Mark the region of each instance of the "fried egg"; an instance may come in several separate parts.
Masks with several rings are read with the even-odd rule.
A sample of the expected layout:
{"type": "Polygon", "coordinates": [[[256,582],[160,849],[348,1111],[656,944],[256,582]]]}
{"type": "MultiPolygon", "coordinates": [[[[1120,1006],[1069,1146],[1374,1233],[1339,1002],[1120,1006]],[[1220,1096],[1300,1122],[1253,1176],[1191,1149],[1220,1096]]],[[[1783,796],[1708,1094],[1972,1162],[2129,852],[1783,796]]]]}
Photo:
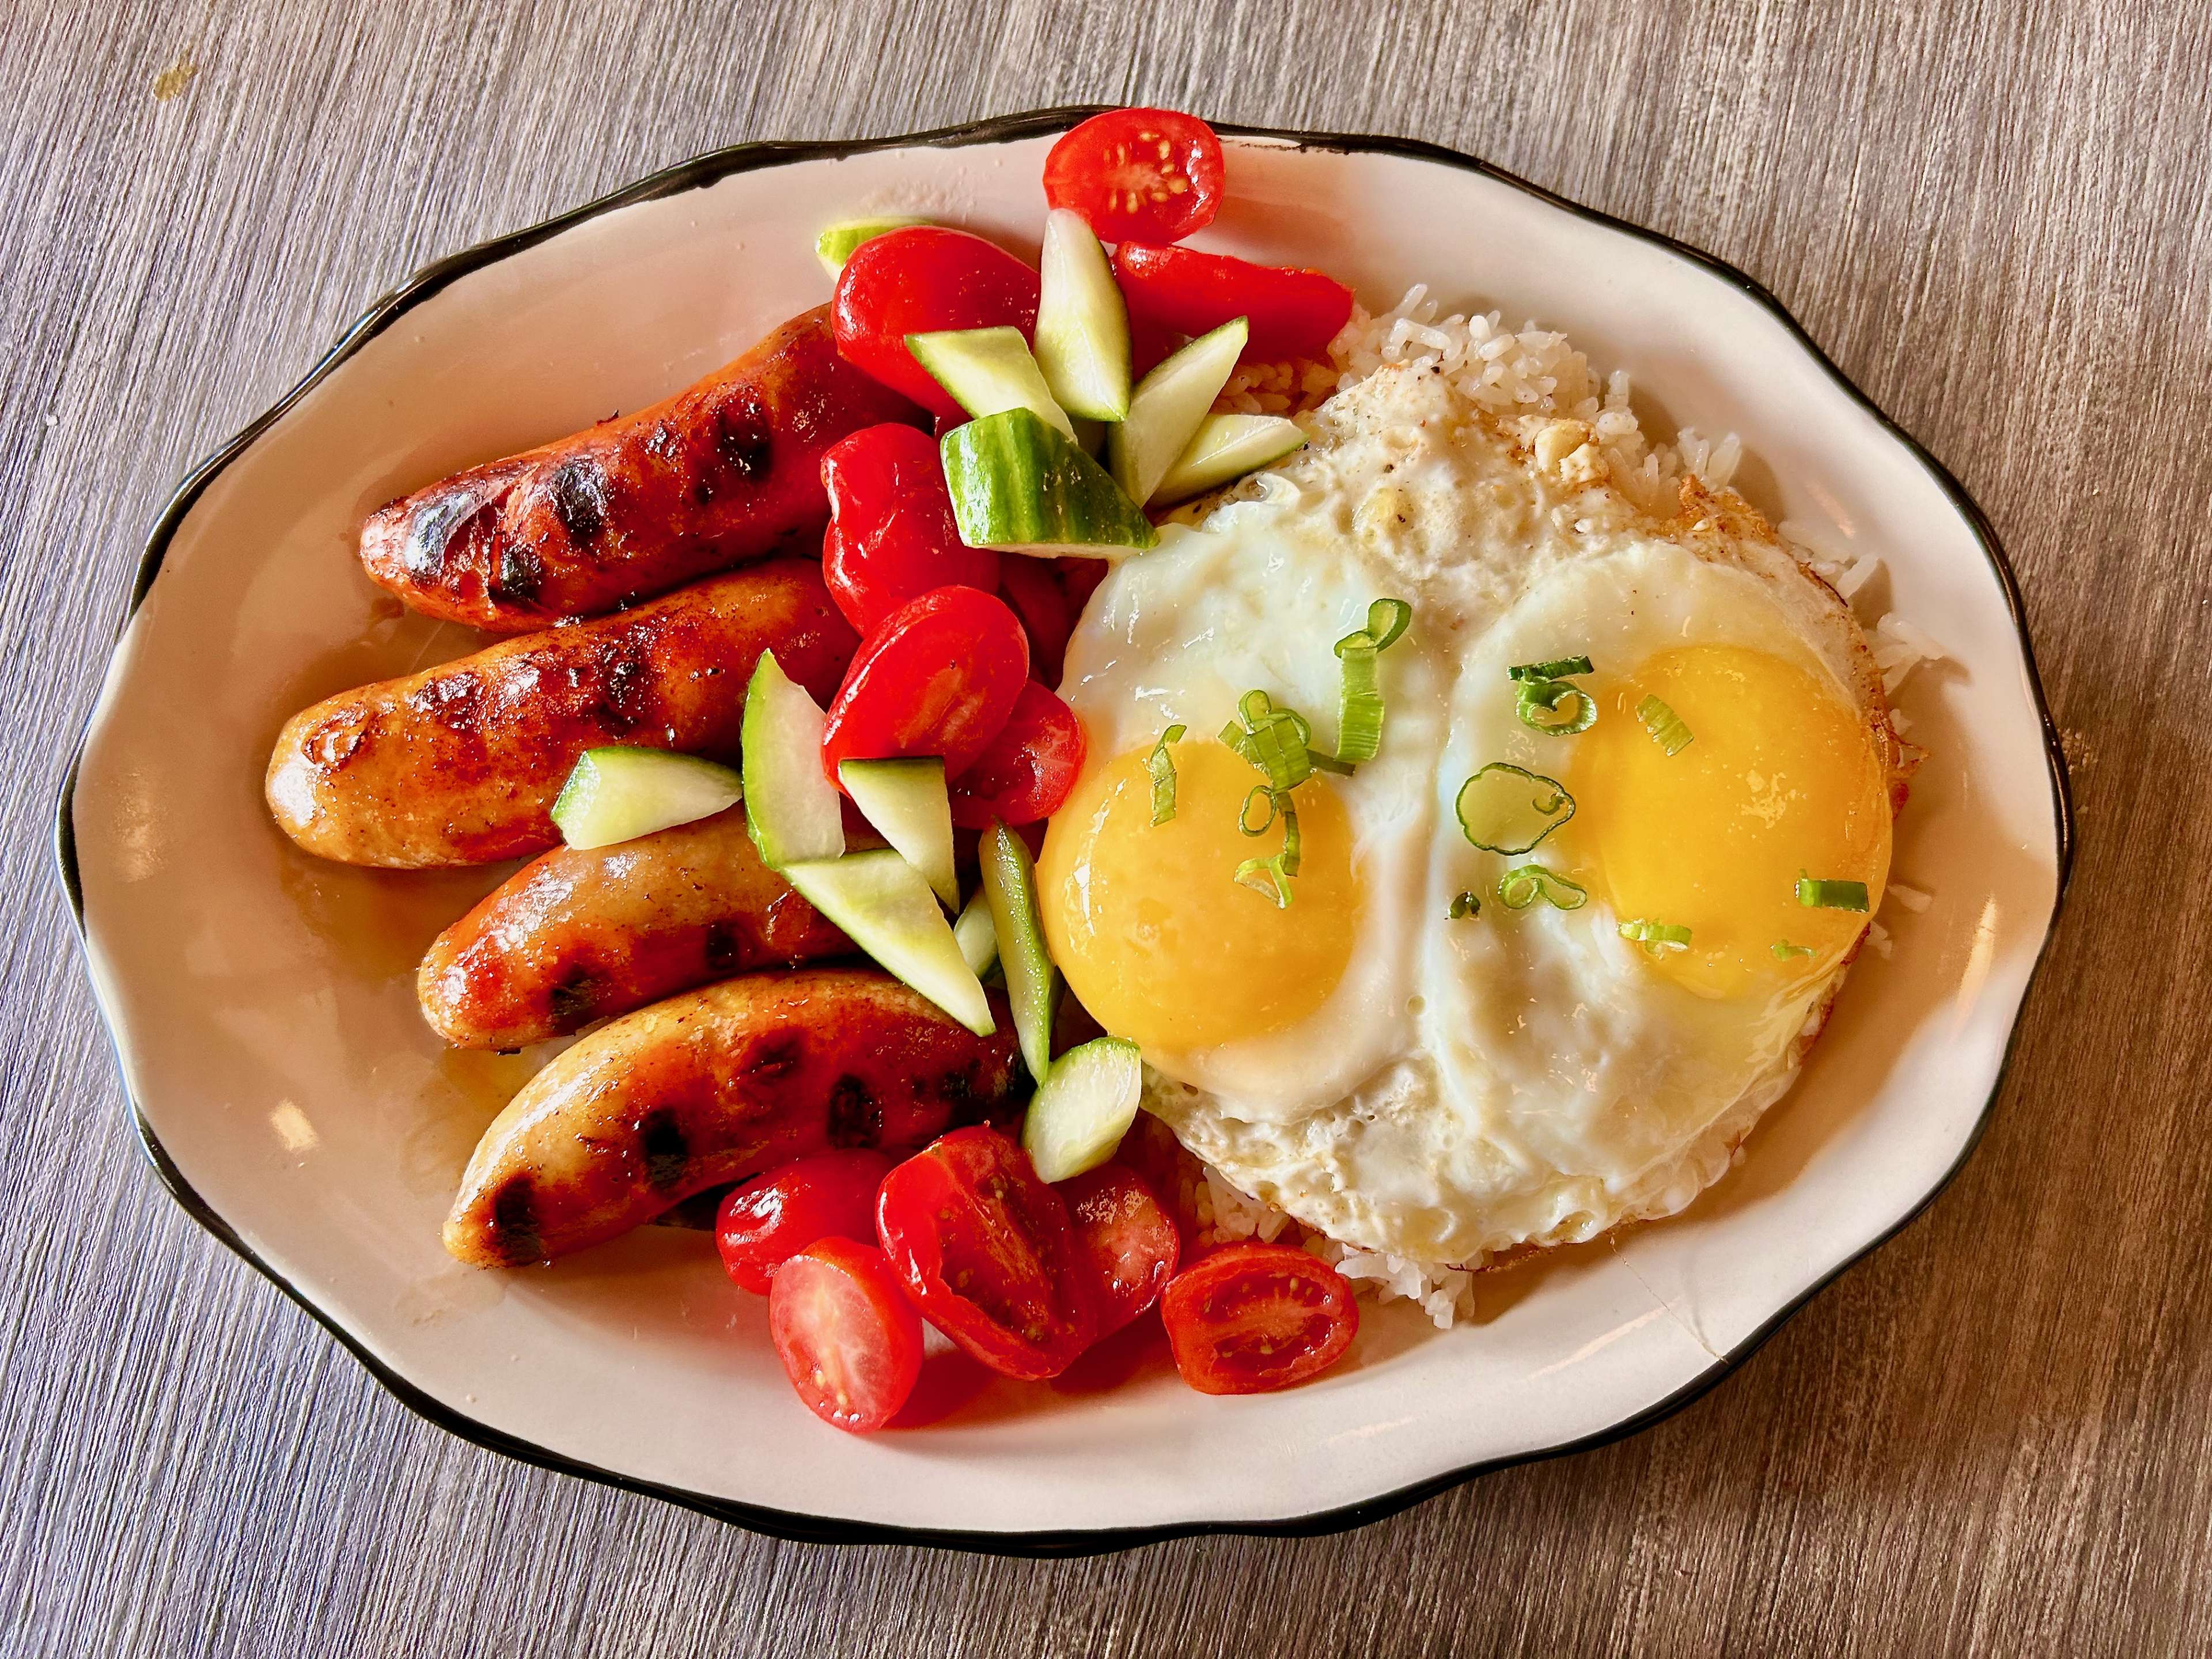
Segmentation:
{"type": "Polygon", "coordinates": [[[1500,417],[1470,405],[1437,376],[1387,368],[1324,406],[1310,449],[1115,568],[1070,641],[1063,690],[1090,734],[1086,771],[1048,829],[1038,876],[1047,941],[1073,992],[1106,1029],[1143,1048],[1148,1109],[1231,1182],[1343,1243],[1434,1264],[1469,1264],[1679,1210],[1720,1175],[1753,1121],[1787,1088],[1887,879],[1895,750],[1875,674],[1848,608],[1792,557],[1741,500],[1686,483],[1680,512],[1660,517],[1611,483],[1604,450],[1579,421],[1500,417]],[[1294,790],[1301,852],[1286,908],[1237,869],[1281,845],[1255,768],[1217,736],[1254,689],[1308,718],[1316,749],[1334,749],[1341,668],[1333,647],[1382,597],[1411,603],[1412,625],[1378,659],[1387,715],[1380,751],[1346,777],[1317,773],[1294,790]],[[1462,784],[1500,762],[1573,805],[1528,852],[1507,855],[1474,846],[1455,811],[1462,784]],[[1583,655],[1595,665],[1573,683],[1596,707],[1587,731],[1536,731],[1517,714],[1514,667],[1583,655]],[[1807,907],[1799,876],[1865,885],[1869,912],[1807,907]],[[1153,750],[1175,725],[1173,816],[1155,823],[1153,750]],[[1691,736],[1672,753],[1654,737],[1646,699],[1665,705],[1691,736]]]}

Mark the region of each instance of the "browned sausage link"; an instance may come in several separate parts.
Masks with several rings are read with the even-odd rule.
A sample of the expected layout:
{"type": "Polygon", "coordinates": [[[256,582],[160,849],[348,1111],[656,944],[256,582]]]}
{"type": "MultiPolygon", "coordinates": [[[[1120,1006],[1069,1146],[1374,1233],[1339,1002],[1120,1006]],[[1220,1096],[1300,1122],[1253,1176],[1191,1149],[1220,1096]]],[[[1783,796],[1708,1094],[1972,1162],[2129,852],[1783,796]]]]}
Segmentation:
{"type": "Polygon", "coordinates": [[[957,1122],[976,1120],[1006,1095],[1014,1073],[1012,1031],[1003,1003],[994,1002],[998,1033],[978,1038],[896,980],[869,969],[811,969],[750,975],[661,1002],[602,1027],[554,1060],[515,1097],[486,1130],[467,1168],[443,1234],[449,1253],[474,1266],[510,1266],[553,1259],[630,1231],[694,1193],[833,1146],[915,1147],[957,1122]]]}
{"type": "Polygon", "coordinates": [[[761,860],[740,806],[710,818],[599,849],[555,848],[525,867],[434,941],[418,973],[418,996],[425,1018],[447,1042],[464,1048],[513,1048],[573,1032],[598,1019],[623,1014],[678,992],[747,970],[854,953],[849,939],[761,860]]]}
{"type": "Polygon", "coordinates": [[[826,498],[819,475],[822,453],[841,438],[871,424],[923,420],[915,406],[838,357],[825,307],[786,323],[743,356],[664,403],[524,453],[467,471],[383,507],[365,523],[360,555],[369,576],[417,611],[496,632],[526,632],[562,619],[595,615],[780,549],[794,552],[827,521],[826,498]]]}
{"type": "Polygon", "coordinates": [[[732,761],[738,757],[744,687],[763,650],[772,648],[787,672],[822,702],[830,702],[857,641],[823,588],[818,565],[781,560],[713,579],[627,612],[502,643],[435,670],[345,692],[296,714],[278,736],[265,778],[266,799],[279,825],[307,851],[345,862],[407,868],[473,864],[533,855],[558,842],[549,810],[579,754],[608,743],[665,748],[732,761]]]}

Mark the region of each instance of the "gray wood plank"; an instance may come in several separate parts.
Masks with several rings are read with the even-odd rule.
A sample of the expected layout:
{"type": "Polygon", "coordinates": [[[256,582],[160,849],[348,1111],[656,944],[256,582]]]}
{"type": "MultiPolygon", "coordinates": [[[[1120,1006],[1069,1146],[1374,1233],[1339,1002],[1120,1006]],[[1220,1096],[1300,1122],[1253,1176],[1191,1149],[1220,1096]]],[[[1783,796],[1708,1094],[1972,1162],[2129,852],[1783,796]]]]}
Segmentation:
{"type": "Polygon", "coordinates": [[[2212,101],[2212,21],[2202,7],[1723,1],[1682,6],[1200,0],[1177,9],[1012,0],[652,5],[629,0],[435,8],[66,0],[0,19],[0,1651],[29,1654],[1187,1653],[2204,1650],[2212,1575],[2212,1138],[2205,1135],[2212,730],[2212,200],[2202,183],[2212,101]],[[1730,258],[1772,286],[1850,374],[1962,476],[2008,540],[2075,768],[2083,839],[2075,897],[1984,1146],[1930,1213],[1826,1295],[1721,1389],[1665,1425],[1608,1449],[1494,1476],[1357,1534],[1308,1540],[1207,1539],[1062,1564],[793,1546],[505,1461],[443,1436],[391,1401],[310,1322],[162,1199],[138,1156],[47,860],[48,811],[120,618],[140,537],[179,477],[301,374],[353,313],[418,264],[723,142],[893,132],[1054,102],[1137,99],[1253,123],[1405,133],[1455,146],[1730,258]],[[188,52],[198,72],[167,100],[155,80],[188,52]]]}

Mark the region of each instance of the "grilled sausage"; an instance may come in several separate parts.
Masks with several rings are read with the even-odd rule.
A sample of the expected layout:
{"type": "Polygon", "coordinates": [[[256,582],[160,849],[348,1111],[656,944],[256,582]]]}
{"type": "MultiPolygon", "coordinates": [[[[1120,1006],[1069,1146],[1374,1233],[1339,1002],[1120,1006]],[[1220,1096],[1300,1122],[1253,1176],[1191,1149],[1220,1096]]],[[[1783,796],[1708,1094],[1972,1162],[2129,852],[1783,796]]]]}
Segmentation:
{"type": "Polygon", "coordinates": [[[439,936],[422,961],[416,984],[423,1017],[448,1042],[465,1048],[510,1049],[577,1030],[586,1024],[742,971],[854,952],[848,938],[762,861],[739,805],[711,817],[596,850],[556,848],[527,866],[439,936]]]}
{"type": "Polygon", "coordinates": [[[475,864],[536,854],[559,842],[549,811],[578,755],[596,744],[621,744],[665,748],[731,761],[738,757],[744,687],[764,648],[821,702],[830,702],[857,640],[829,598],[817,566],[781,560],[723,575],[613,617],[504,642],[441,667],[336,696],[294,716],[278,737],[265,778],[266,799],[279,825],[307,851],[345,862],[407,868],[475,864]]]}
{"type": "Polygon", "coordinates": [[[871,424],[923,420],[914,405],[839,357],[824,307],[786,323],[744,356],[661,404],[521,454],[474,468],[384,507],[363,526],[359,554],[369,576],[417,611],[498,633],[531,631],[562,619],[595,615],[775,550],[796,551],[827,522],[820,457],[837,440],[871,424]]]}
{"type": "Polygon", "coordinates": [[[834,1146],[917,1146],[957,1122],[975,1121],[1007,1093],[1014,1074],[1014,1037],[1003,1004],[994,1004],[998,1033],[978,1038],[916,993],[877,970],[810,969],[751,975],[673,998],[607,1024],[555,1060],[513,1099],[486,1130],[466,1170],[443,1234],[447,1249],[464,1263],[507,1267],[553,1259],[624,1233],[702,1189],[834,1146]]]}

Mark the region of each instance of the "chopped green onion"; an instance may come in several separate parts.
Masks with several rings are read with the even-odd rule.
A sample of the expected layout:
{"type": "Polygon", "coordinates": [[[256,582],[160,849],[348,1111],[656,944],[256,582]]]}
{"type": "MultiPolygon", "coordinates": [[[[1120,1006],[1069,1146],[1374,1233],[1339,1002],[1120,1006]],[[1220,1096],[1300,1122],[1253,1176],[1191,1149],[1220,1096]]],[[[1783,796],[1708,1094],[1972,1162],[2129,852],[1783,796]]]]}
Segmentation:
{"type": "Polygon", "coordinates": [[[1557,908],[1568,911],[1578,909],[1587,902],[1587,891],[1581,884],[1540,865],[1530,864],[1514,867],[1501,876],[1497,887],[1497,897],[1509,910],[1526,909],[1540,898],[1557,908]]]}
{"type": "Polygon", "coordinates": [[[1573,735],[1589,729],[1597,717],[1597,704],[1586,691],[1567,681],[1526,677],[1518,682],[1516,712],[1522,723],[1532,729],[1550,735],[1573,735]],[[1572,699],[1567,716],[1557,717],[1561,702],[1572,699]]]}
{"type": "Polygon", "coordinates": [[[1412,606],[1402,599],[1383,599],[1370,603],[1365,626],[1337,641],[1334,649],[1343,665],[1340,707],[1338,760],[1355,763],[1372,759],[1379,750],[1385,710],[1379,686],[1379,654],[1403,634],[1412,617],[1412,606]]]}
{"type": "Polygon", "coordinates": [[[1168,752],[1170,745],[1183,738],[1188,727],[1178,722],[1167,727],[1149,755],[1146,763],[1152,787],[1152,825],[1158,826],[1171,820],[1176,811],[1176,779],[1172,757],[1168,752]]]}
{"type": "Polygon", "coordinates": [[[1647,952],[1655,956],[1668,951],[1686,951],[1692,933],[1687,926],[1639,919],[1620,924],[1618,930],[1621,938],[1641,945],[1647,952]]]}
{"type": "Polygon", "coordinates": [[[1575,801],[1559,781],[1498,761],[1482,767],[1462,786],[1454,807],[1465,836],[1477,848],[1509,855],[1528,853],[1575,813],[1575,801]]]}
{"type": "Polygon", "coordinates": [[[1290,879],[1297,875],[1299,867],[1301,842],[1297,812],[1287,792],[1268,792],[1264,786],[1258,786],[1249,794],[1240,814],[1240,830],[1248,836],[1261,835],[1279,816],[1285,829],[1283,847],[1272,857],[1247,859],[1236,866],[1234,879],[1272,897],[1279,908],[1288,908],[1291,900],[1290,879]],[[1250,826],[1249,808],[1255,795],[1264,795],[1269,804],[1269,817],[1256,829],[1250,826]]]}
{"type": "Polygon", "coordinates": [[[1223,726],[1218,739],[1267,775],[1272,788],[1286,791],[1304,781],[1315,768],[1310,747],[1311,726],[1296,710],[1273,708],[1269,695],[1262,689],[1247,692],[1238,702],[1243,726],[1232,720],[1223,726]]]}
{"type": "Polygon", "coordinates": [[[1470,890],[1460,892],[1451,902],[1448,912],[1449,918],[1454,920],[1465,919],[1479,915],[1481,907],[1481,901],[1476,894],[1470,890]]]}
{"type": "Polygon", "coordinates": [[[1639,702],[1635,713],[1649,733],[1669,757],[1673,757],[1693,741],[1693,733],[1668,704],[1655,696],[1648,695],[1639,702]]]}
{"type": "Polygon", "coordinates": [[[1795,887],[1798,902],[1803,907],[1864,912],[1869,908],[1869,891],[1865,883],[1848,880],[1824,880],[1809,878],[1802,873],[1795,887]]]}
{"type": "Polygon", "coordinates": [[[1586,675],[1595,672],[1591,659],[1586,654],[1537,663],[1515,665],[1508,668],[1509,678],[1516,681],[1541,680],[1557,680],[1577,675],[1586,675]]]}
{"type": "Polygon", "coordinates": [[[1785,961],[1796,957],[1810,957],[1815,954],[1814,947],[1780,941],[1770,946],[1773,955],[1778,959],[1785,961]]]}

